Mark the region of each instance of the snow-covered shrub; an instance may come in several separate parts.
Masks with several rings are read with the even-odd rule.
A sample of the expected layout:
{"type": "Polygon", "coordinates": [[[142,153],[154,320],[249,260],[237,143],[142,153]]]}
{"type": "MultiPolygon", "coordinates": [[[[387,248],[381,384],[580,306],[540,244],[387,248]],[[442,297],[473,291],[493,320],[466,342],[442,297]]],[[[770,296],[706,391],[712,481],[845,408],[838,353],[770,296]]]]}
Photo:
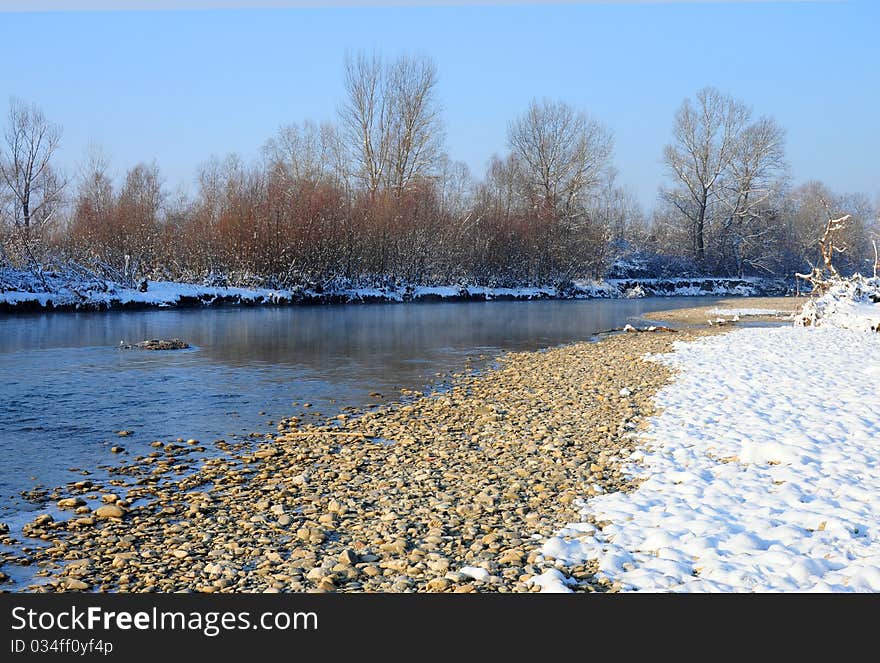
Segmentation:
{"type": "Polygon", "coordinates": [[[705,270],[700,268],[691,258],[687,257],[635,251],[624,255],[619,258],[610,266],[605,275],[606,278],[615,279],[690,277],[691,276],[705,276],[705,270]]]}
{"type": "Polygon", "coordinates": [[[623,297],[629,299],[639,298],[643,298],[647,296],[647,294],[642,286],[638,284],[624,291],[623,297]]]}
{"type": "Polygon", "coordinates": [[[800,314],[796,318],[796,324],[803,326],[832,326],[862,331],[880,332],[880,277],[867,278],[857,274],[847,278],[838,277],[827,282],[822,295],[810,300],[804,305],[800,314]]]}

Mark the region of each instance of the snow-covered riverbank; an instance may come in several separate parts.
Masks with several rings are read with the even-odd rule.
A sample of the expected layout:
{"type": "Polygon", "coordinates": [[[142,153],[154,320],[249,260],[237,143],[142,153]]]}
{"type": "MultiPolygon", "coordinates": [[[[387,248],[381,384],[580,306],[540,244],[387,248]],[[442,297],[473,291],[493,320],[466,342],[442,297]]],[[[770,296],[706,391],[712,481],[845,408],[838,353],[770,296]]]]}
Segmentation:
{"type": "Polygon", "coordinates": [[[270,305],[431,301],[461,301],[610,298],[634,298],[652,296],[750,296],[785,294],[787,285],[776,280],[709,278],[646,279],[620,279],[594,282],[580,281],[562,289],[554,287],[489,287],[473,285],[431,286],[404,285],[393,287],[341,287],[329,289],[306,288],[286,289],[229,287],[162,281],[146,281],[138,287],[128,287],[111,281],[94,278],[73,279],[49,272],[43,273],[39,278],[27,272],[6,270],[0,272],[0,311],[49,310],[90,310],[229,305],[270,305]]]}
{"type": "MultiPolygon", "coordinates": [[[[880,591],[880,358],[880,334],[846,329],[830,324],[809,327],[749,328],[675,345],[675,352],[651,358],[677,370],[674,381],[658,393],[655,401],[662,412],[639,437],[642,444],[625,465],[627,472],[643,481],[635,491],[596,496],[581,503],[582,522],[570,524],[544,543],[542,556],[558,560],[559,567],[595,562],[599,575],[625,591],[880,591]]],[[[572,581],[553,568],[535,580],[546,591],[566,591],[572,581]]],[[[859,306],[859,320],[869,313],[880,321],[880,303],[859,306]]]]}

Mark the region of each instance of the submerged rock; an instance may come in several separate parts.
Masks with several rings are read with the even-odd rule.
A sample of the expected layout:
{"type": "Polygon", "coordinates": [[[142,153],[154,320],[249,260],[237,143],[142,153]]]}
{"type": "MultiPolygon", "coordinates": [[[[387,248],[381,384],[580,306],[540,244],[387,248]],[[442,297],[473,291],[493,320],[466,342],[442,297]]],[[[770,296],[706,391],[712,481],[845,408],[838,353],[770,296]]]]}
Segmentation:
{"type": "Polygon", "coordinates": [[[132,344],[119,343],[122,349],[134,349],[158,351],[159,350],[168,350],[189,349],[190,345],[180,339],[175,338],[171,339],[151,339],[132,344]]]}

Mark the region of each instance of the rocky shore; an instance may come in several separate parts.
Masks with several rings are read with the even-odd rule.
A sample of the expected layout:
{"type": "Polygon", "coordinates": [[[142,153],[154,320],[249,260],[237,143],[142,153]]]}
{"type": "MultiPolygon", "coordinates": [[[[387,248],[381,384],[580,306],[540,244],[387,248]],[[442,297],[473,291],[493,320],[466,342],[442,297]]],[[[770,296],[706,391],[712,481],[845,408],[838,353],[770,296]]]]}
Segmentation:
{"type": "MultiPolygon", "coordinates": [[[[23,542],[0,530],[0,540],[24,552],[4,553],[8,561],[29,563],[40,583],[16,589],[35,591],[196,591],[200,592],[363,591],[528,592],[540,589],[529,581],[554,563],[539,557],[540,544],[561,526],[577,519],[579,497],[632,488],[616,467],[632,450],[632,434],[652,412],[652,395],[669,380],[669,369],[641,358],[647,353],[667,352],[674,340],[687,340],[710,330],[684,330],[674,333],[615,334],[599,343],[580,343],[541,351],[504,354],[491,371],[456,378],[447,390],[424,394],[414,391],[403,401],[360,412],[346,412],[317,426],[290,419],[279,422],[277,433],[254,447],[238,449],[215,440],[226,453],[191,470],[186,455],[200,443],[154,443],[155,451],[117,470],[119,478],[100,486],[84,480],[56,493],[57,505],[69,519],[43,514],[23,527],[23,542]]],[[[606,591],[588,566],[561,569],[584,591],[606,591]]]]}

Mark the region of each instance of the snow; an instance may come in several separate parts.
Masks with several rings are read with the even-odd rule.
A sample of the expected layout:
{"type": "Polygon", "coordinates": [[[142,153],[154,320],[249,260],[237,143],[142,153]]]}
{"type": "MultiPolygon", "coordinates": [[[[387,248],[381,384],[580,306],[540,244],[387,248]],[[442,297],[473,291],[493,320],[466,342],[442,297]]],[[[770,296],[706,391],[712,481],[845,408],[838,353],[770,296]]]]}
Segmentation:
{"type": "Polygon", "coordinates": [[[775,309],[753,308],[717,308],[711,309],[711,314],[719,316],[745,317],[754,316],[766,316],[787,315],[789,312],[775,309]]]}
{"type": "MultiPolygon", "coordinates": [[[[771,279],[764,279],[751,277],[737,278],[703,277],[705,278],[650,278],[628,279],[608,279],[602,283],[614,289],[617,294],[611,295],[632,298],[650,296],[763,296],[787,294],[788,289],[784,282],[771,279]]],[[[576,285],[581,287],[581,283],[576,281],[576,285]]]]}
{"type": "Polygon", "coordinates": [[[459,573],[475,580],[484,581],[488,580],[490,576],[488,570],[480,567],[468,566],[460,568],[459,573]]]}
{"type": "Polygon", "coordinates": [[[454,298],[460,296],[460,289],[452,286],[441,286],[427,287],[423,286],[415,288],[414,295],[415,299],[432,297],[447,298],[454,298]]]}
{"type": "MultiPolygon", "coordinates": [[[[674,381],[658,393],[656,400],[661,412],[637,438],[640,444],[624,470],[642,481],[633,492],[601,495],[580,502],[582,522],[568,525],[543,544],[543,559],[563,565],[596,561],[599,575],[624,590],[674,592],[880,591],[880,335],[826,325],[815,327],[746,328],[688,343],[676,342],[673,353],[650,358],[678,370],[674,381]]],[[[565,591],[571,585],[554,568],[533,581],[545,591],[565,591]]]]}
{"type": "Polygon", "coordinates": [[[736,279],[646,279],[638,282],[631,280],[579,281],[560,290],[553,286],[491,287],[470,284],[419,286],[405,283],[387,287],[348,287],[338,284],[329,285],[321,290],[310,288],[278,289],[216,286],[210,280],[204,284],[163,281],[147,281],[145,292],[80,271],[69,270],[63,273],[45,271],[37,275],[25,270],[0,269],[0,308],[15,309],[28,308],[101,309],[124,307],[164,307],[229,304],[257,305],[262,304],[370,302],[400,302],[414,300],[506,299],[597,298],[691,295],[723,295],[760,294],[777,286],[769,283],[736,279]]]}
{"type": "Polygon", "coordinates": [[[800,324],[810,326],[832,326],[866,332],[880,332],[880,277],[866,278],[859,275],[846,279],[840,279],[821,296],[806,303],[798,320],[800,324]]]}
{"type": "Polygon", "coordinates": [[[567,593],[571,591],[569,588],[577,583],[563,574],[559,570],[550,568],[544,571],[542,574],[534,576],[528,580],[528,584],[539,586],[542,593],[567,593]]]}

